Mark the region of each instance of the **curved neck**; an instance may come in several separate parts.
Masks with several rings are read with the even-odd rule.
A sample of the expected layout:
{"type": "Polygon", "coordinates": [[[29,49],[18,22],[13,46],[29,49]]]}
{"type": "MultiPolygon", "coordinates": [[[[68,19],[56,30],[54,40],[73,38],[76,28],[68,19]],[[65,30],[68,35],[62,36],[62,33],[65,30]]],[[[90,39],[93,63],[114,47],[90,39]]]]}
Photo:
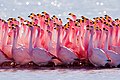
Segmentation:
{"type": "Polygon", "coordinates": [[[99,38],[98,42],[98,46],[96,47],[101,48],[102,38],[102,32],[100,32],[99,36],[98,40],[99,38]]]}
{"type": "Polygon", "coordinates": [[[81,40],[81,35],[79,34],[78,40],[79,42],[78,47],[79,45],[79,49],[84,50],[85,49],[83,45],[82,38],[81,40]]]}
{"type": "Polygon", "coordinates": [[[118,44],[116,45],[120,46],[120,34],[119,36],[120,32],[120,26],[118,29],[118,44]]]}
{"type": "Polygon", "coordinates": [[[90,49],[90,52],[92,48],[93,50],[93,35],[91,34],[88,47],[88,52],[90,49]]]}
{"type": "Polygon", "coordinates": [[[68,31],[66,31],[66,33],[62,41],[62,45],[64,46],[66,41],[67,40],[69,36],[68,35],[68,31]]]}
{"type": "Polygon", "coordinates": [[[30,29],[31,33],[30,31],[30,37],[29,41],[30,39],[29,44],[29,52],[31,55],[32,47],[32,43],[33,31],[34,30],[30,29]]]}
{"type": "Polygon", "coordinates": [[[52,32],[49,32],[48,35],[49,39],[48,46],[48,51],[52,45],[52,32]]]}
{"type": "Polygon", "coordinates": [[[96,40],[95,38],[96,42],[96,47],[98,47],[99,38],[100,34],[96,31],[96,40]]]}
{"type": "Polygon", "coordinates": [[[4,32],[5,32],[2,39],[2,47],[4,47],[4,45],[7,45],[7,38],[8,30],[8,26],[5,26],[4,32]]]}
{"type": "Polygon", "coordinates": [[[77,45],[77,40],[76,42],[77,38],[77,32],[75,31],[73,31],[73,41],[74,45],[77,45]]]}
{"type": "Polygon", "coordinates": [[[118,28],[117,26],[116,29],[115,41],[116,42],[115,45],[118,46],[118,38],[119,40],[118,35],[119,37],[118,33],[119,35],[118,28]]]}
{"type": "Polygon", "coordinates": [[[19,33],[19,27],[15,28],[17,29],[16,38],[16,44],[17,44],[19,33]]]}
{"type": "Polygon", "coordinates": [[[114,29],[110,28],[110,37],[109,42],[109,46],[112,46],[112,40],[113,34],[112,36],[113,32],[113,30],[114,29]]]}
{"type": "MultiPolygon", "coordinates": [[[[92,55],[92,49],[93,49],[93,35],[95,34],[92,31],[91,36],[90,36],[89,45],[88,45],[88,54],[87,57],[90,57],[92,55]],[[93,34],[92,33],[93,33],[93,34]]],[[[92,30],[93,31],[93,30],[92,30]]]]}
{"type": "Polygon", "coordinates": [[[88,42],[89,38],[88,37],[89,33],[88,35],[88,30],[86,30],[84,40],[83,39],[84,43],[85,50],[89,49],[88,48],[88,44],[89,46],[88,42]]]}
{"type": "Polygon", "coordinates": [[[16,30],[14,28],[13,33],[13,44],[12,49],[15,49],[16,47],[17,42],[16,35],[16,30]]]}
{"type": "Polygon", "coordinates": [[[106,37],[104,47],[105,50],[108,50],[108,34],[106,34],[106,37]]]}
{"type": "Polygon", "coordinates": [[[37,29],[38,31],[36,38],[34,47],[38,47],[39,42],[40,30],[39,28],[37,29]]]}
{"type": "Polygon", "coordinates": [[[57,46],[56,44],[57,54],[60,48],[60,29],[58,29],[58,33],[57,40],[57,46]]]}

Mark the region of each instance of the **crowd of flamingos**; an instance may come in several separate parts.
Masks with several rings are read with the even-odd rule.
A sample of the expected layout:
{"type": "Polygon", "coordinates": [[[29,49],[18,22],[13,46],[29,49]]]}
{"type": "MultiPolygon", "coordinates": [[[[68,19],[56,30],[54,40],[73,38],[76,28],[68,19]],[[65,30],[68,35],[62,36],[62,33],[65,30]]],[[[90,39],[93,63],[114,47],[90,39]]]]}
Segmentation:
{"type": "Polygon", "coordinates": [[[81,16],[81,18],[77,18],[76,14],[70,13],[68,14],[69,18],[65,19],[68,21],[64,24],[63,24],[62,20],[56,16],[55,15],[51,16],[47,12],[43,12],[38,14],[32,13],[28,16],[31,20],[26,20],[20,16],[16,19],[17,18],[10,18],[7,20],[0,19],[0,66],[4,67],[5,66],[19,67],[24,66],[35,66],[33,65],[40,66],[55,66],[60,65],[75,66],[79,66],[92,65],[96,67],[120,67],[120,20],[118,19],[112,19],[109,15],[105,15],[101,17],[96,17],[92,19],[90,19],[84,16],[81,16]]]}

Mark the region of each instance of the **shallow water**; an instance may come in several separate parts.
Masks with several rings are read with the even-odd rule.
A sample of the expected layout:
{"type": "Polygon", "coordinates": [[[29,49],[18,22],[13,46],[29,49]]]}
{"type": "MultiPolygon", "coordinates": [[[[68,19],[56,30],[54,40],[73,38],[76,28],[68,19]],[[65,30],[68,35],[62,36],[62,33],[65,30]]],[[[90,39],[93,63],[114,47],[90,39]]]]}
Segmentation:
{"type": "Polygon", "coordinates": [[[9,80],[7,79],[12,80],[97,80],[95,79],[100,80],[119,80],[120,76],[120,69],[114,68],[116,69],[100,69],[94,70],[78,69],[63,69],[47,70],[20,70],[16,69],[18,70],[14,69],[0,69],[0,79],[5,80],[9,80]]]}

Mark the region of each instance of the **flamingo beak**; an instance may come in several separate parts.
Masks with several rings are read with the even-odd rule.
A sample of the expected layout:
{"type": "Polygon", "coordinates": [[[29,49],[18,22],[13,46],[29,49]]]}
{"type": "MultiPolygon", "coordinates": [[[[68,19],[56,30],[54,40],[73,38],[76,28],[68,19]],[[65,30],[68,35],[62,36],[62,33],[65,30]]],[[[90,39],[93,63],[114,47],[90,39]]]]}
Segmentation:
{"type": "Polygon", "coordinates": [[[42,14],[48,14],[46,12],[42,12],[42,14]]]}
{"type": "Polygon", "coordinates": [[[67,24],[66,23],[65,28],[69,28],[69,24],[67,24]]]}
{"type": "Polygon", "coordinates": [[[18,16],[19,19],[22,17],[18,16]]]}
{"type": "Polygon", "coordinates": [[[29,17],[32,19],[32,16],[29,17]]]}
{"type": "Polygon", "coordinates": [[[37,14],[38,17],[41,17],[41,14],[37,14]]]}
{"type": "Polygon", "coordinates": [[[67,14],[70,15],[72,15],[72,13],[67,14]]]}
{"type": "Polygon", "coordinates": [[[26,19],[24,22],[28,22],[26,19]]]}
{"type": "Polygon", "coordinates": [[[80,17],[83,19],[85,19],[85,17],[83,16],[80,17]]]}
{"type": "Polygon", "coordinates": [[[33,13],[29,14],[32,15],[36,15],[33,13]]]}
{"type": "Polygon", "coordinates": [[[75,14],[72,13],[67,14],[73,16],[75,14]]]}
{"type": "Polygon", "coordinates": [[[65,18],[70,21],[72,19],[69,18],[65,18]]]}
{"type": "Polygon", "coordinates": [[[57,18],[54,14],[53,17],[53,18],[57,18]]]}

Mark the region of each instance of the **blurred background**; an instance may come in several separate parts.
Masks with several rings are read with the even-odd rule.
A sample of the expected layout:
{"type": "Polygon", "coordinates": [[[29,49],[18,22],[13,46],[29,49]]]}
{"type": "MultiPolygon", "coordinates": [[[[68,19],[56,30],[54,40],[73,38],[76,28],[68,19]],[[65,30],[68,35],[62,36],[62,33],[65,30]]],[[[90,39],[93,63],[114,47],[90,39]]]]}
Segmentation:
{"type": "Polygon", "coordinates": [[[114,18],[118,18],[120,17],[119,13],[120,15],[120,4],[119,6],[120,0],[0,0],[0,18],[7,19],[10,17],[13,17],[18,18],[16,17],[21,16],[25,18],[26,19],[28,19],[27,15],[28,16],[31,12],[38,13],[42,13],[40,12],[45,11],[52,15],[54,15],[54,14],[59,17],[62,18],[63,22],[67,21],[66,20],[66,17],[68,17],[68,13],[71,12],[75,13],[78,17],[82,16],[83,15],[89,17],[87,18],[92,18],[98,16],[105,16],[103,15],[107,14],[113,17],[114,18]]]}

